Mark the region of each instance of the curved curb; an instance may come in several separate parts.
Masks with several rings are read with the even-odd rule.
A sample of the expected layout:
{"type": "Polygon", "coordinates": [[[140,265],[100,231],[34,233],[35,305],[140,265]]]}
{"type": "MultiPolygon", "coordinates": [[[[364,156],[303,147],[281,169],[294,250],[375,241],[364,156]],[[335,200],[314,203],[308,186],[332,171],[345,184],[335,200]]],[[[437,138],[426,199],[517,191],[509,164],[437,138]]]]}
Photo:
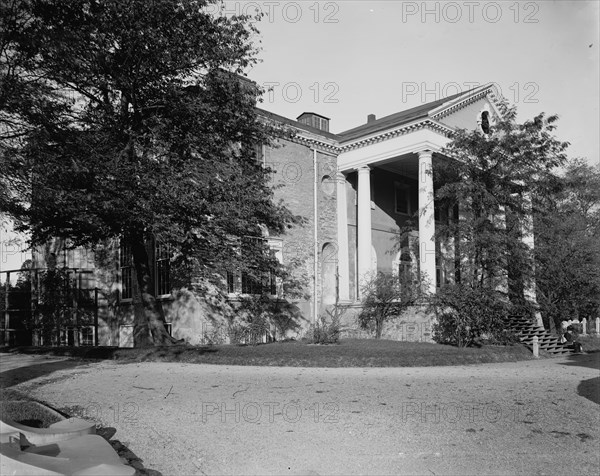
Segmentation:
{"type": "Polygon", "coordinates": [[[52,424],[45,428],[36,428],[18,423],[4,416],[0,420],[0,433],[4,434],[18,432],[20,435],[20,444],[24,447],[34,445],[44,445],[64,441],[85,435],[96,434],[96,424],[79,418],[67,418],[47,406],[35,401],[28,401],[14,400],[6,402],[19,404],[36,406],[56,417],[59,421],[52,424]]]}

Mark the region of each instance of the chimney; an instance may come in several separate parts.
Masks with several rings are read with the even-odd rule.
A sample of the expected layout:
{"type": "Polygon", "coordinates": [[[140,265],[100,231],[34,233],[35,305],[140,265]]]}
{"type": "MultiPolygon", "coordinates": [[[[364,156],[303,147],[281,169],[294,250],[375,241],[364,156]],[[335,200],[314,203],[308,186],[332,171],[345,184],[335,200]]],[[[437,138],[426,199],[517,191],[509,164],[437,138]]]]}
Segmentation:
{"type": "Polygon", "coordinates": [[[297,117],[297,121],[323,131],[329,132],[329,124],[330,118],[321,115],[313,112],[305,112],[297,117]]]}
{"type": "Polygon", "coordinates": [[[375,121],[376,119],[376,115],[374,114],[369,114],[367,117],[367,124],[375,121]]]}

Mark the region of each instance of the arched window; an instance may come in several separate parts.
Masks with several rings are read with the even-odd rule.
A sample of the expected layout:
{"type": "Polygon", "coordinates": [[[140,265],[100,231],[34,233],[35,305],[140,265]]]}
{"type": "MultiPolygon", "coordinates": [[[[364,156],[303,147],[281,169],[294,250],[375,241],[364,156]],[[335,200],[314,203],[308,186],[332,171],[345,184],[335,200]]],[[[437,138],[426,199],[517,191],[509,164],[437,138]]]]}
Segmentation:
{"type": "Polygon", "coordinates": [[[491,127],[493,120],[492,116],[489,109],[489,105],[485,103],[485,105],[482,109],[478,114],[477,119],[478,130],[484,134],[487,135],[491,134],[491,127]]]}
{"type": "Polygon", "coordinates": [[[321,302],[324,305],[330,305],[335,304],[336,300],[337,276],[336,278],[337,258],[337,247],[332,243],[327,243],[322,247],[321,272],[321,293],[322,291],[321,302]]]}
{"type": "Polygon", "coordinates": [[[489,112],[487,111],[483,111],[482,113],[481,126],[482,132],[485,134],[489,134],[490,132],[489,112]]]}

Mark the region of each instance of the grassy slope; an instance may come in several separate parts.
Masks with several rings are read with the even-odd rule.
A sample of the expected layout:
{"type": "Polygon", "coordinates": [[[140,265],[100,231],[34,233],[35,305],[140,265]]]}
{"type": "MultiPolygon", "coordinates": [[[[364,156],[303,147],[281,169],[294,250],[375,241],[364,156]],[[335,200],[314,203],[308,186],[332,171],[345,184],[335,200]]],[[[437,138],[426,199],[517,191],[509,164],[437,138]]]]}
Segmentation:
{"type": "Polygon", "coordinates": [[[310,345],[300,342],[273,343],[254,346],[230,345],[192,347],[188,346],[159,347],[144,349],[122,349],[105,347],[21,348],[11,350],[24,353],[38,353],[97,359],[115,359],[123,362],[156,361],[168,361],[230,365],[285,366],[304,367],[397,367],[459,365],[510,361],[529,360],[533,358],[530,351],[521,345],[507,346],[485,346],[481,348],[459,348],[436,344],[366,339],[349,339],[341,341],[338,345],[310,345]]]}

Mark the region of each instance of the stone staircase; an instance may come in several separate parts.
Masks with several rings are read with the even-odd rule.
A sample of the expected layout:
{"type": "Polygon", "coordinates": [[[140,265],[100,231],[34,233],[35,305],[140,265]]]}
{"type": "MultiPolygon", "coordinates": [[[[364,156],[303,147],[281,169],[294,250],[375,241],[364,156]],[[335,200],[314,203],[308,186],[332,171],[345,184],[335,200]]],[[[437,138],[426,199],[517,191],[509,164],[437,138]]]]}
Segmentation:
{"type": "Polygon", "coordinates": [[[528,319],[522,317],[512,316],[509,320],[510,326],[517,334],[519,340],[531,350],[533,346],[533,337],[538,336],[539,349],[554,355],[572,354],[573,350],[560,342],[559,338],[553,335],[542,327],[537,326],[528,319]]]}

